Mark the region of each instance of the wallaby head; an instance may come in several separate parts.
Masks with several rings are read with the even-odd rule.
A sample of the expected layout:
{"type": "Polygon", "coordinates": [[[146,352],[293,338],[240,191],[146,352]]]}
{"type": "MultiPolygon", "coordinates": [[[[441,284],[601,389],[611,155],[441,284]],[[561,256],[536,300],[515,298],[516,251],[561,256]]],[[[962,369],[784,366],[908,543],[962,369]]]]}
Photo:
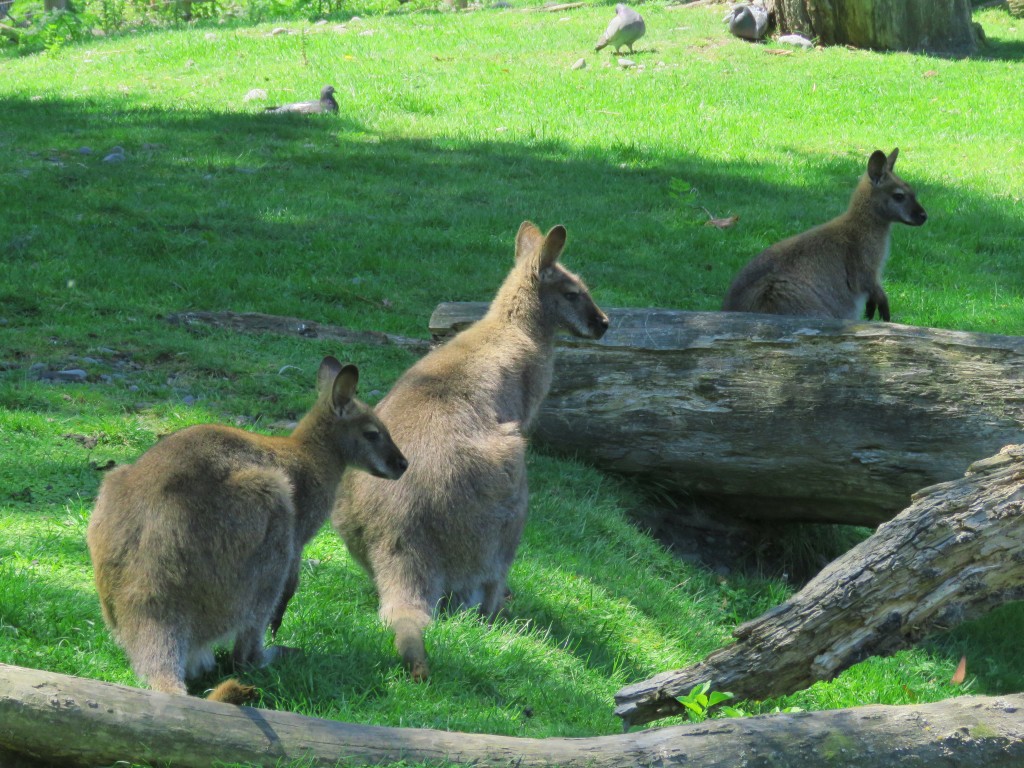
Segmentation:
{"type": "Polygon", "coordinates": [[[516,237],[515,259],[518,266],[531,272],[537,279],[544,323],[550,327],[560,327],[579,337],[595,339],[601,338],[609,327],[608,317],[594,302],[587,287],[579,277],[562,266],[558,261],[566,243],[566,228],[560,225],[553,227],[545,236],[532,222],[526,221],[521,226],[516,237]]]}
{"type": "Polygon", "coordinates": [[[393,441],[386,427],[375,414],[373,409],[355,397],[359,375],[357,367],[351,364],[343,365],[333,357],[326,356],[319,367],[317,382],[321,407],[327,408],[333,417],[330,421],[331,442],[345,458],[347,465],[361,469],[376,477],[393,480],[400,478],[408,466],[407,460],[393,441]]]}
{"type": "Polygon", "coordinates": [[[912,226],[922,226],[927,219],[927,213],[917,200],[915,192],[905,181],[895,174],[893,169],[900,150],[896,148],[887,158],[881,150],[874,151],[868,162],[867,172],[858,191],[862,188],[868,189],[871,209],[876,216],[885,221],[902,223],[912,226]]]}

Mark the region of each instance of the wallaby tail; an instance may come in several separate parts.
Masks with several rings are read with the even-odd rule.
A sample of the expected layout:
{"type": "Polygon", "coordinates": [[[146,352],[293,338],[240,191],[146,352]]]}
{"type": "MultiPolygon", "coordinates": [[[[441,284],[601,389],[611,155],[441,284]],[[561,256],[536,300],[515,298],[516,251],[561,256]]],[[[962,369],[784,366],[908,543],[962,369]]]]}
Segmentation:
{"type": "Polygon", "coordinates": [[[395,645],[412,680],[416,682],[424,682],[430,675],[423,635],[425,627],[430,623],[431,614],[421,608],[407,605],[381,607],[380,615],[382,619],[395,633],[395,645]]]}
{"type": "Polygon", "coordinates": [[[258,698],[255,686],[242,684],[237,680],[232,678],[222,682],[214,688],[206,698],[211,701],[216,701],[240,706],[252,703],[258,698]]]}

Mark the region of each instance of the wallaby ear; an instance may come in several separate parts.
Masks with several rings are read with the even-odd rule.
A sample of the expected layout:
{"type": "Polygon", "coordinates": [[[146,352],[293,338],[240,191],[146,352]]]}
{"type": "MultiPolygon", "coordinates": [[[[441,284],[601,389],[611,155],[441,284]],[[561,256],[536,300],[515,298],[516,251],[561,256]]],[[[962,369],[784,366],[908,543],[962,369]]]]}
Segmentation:
{"type": "Polygon", "coordinates": [[[325,356],[320,365],[317,376],[317,391],[322,392],[329,391],[342,368],[342,364],[337,359],[332,356],[325,356]]]}
{"type": "Polygon", "coordinates": [[[892,172],[899,153],[899,150],[897,146],[889,156],[886,163],[886,167],[888,171],[892,172]]]}
{"type": "Polygon", "coordinates": [[[887,165],[888,161],[884,153],[879,150],[875,150],[869,159],[867,172],[870,180],[875,185],[879,184],[888,169],[887,165]]]}
{"type": "Polygon", "coordinates": [[[517,263],[526,258],[533,258],[543,245],[544,239],[542,233],[536,225],[529,221],[524,221],[521,225],[516,236],[515,245],[515,259],[517,263]]]}
{"type": "Polygon", "coordinates": [[[545,237],[540,256],[539,270],[543,270],[547,269],[555,264],[562,252],[565,246],[567,233],[565,227],[561,225],[557,225],[551,229],[545,237]]]}
{"type": "Polygon", "coordinates": [[[356,393],[359,375],[358,368],[354,365],[348,364],[341,368],[333,382],[332,391],[332,404],[336,413],[340,415],[354,398],[356,393]]]}

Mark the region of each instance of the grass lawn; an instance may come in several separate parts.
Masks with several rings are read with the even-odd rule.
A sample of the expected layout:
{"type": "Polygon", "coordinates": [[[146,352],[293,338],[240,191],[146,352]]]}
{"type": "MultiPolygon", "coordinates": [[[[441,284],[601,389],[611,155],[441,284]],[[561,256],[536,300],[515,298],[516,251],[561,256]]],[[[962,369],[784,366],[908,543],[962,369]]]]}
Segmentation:
{"type": "MultiPolygon", "coordinates": [[[[438,301],[489,299],[511,264],[514,233],[523,219],[569,228],[565,264],[584,275],[600,305],[716,310],[734,273],[764,246],[841,213],[872,149],[901,149],[896,171],[914,187],[930,218],[923,228],[896,227],[885,281],[895,322],[1023,335],[1024,23],[997,9],[977,13],[992,44],[974,61],[837,49],[802,51],[747,44],[725,35],[721,8],[641,7],[648,27],[628,70],[591,48],[613,12],[606,4],[547,14],[497,8],[456,14],[406,9],[396,14],[255,26],[210,23],[108,36],[26,57],[0,51],[0,654],[0,661],[135,685],[136,680],[102,623],[83,534],[105,463],[132,461],[162,433],[210,420],[266,431],[308,407],[320,358],[328,353],[361,366],[363,397],[373,403],[414,359],[402,350],[168,325],[165,315],[186,309],[256,311],[421,337],[438,301]],[[264,115],[266,104],[315,98],[327,82],[338,88],[339,116],[264,115]],[[85,370],[85,382],[55,382],[40,373],[85,370]],[[710,215],[740,219],[727,230],[704,226],[710,215]],[[125,150],[123,162],[104,161],[115,146],[125,150]],[[244,100],[252,89],[266,90],[266,99],[244,100]]],[[[791,585],[771,575],[716,574],[678,560],[627,521],[652,501],[641,488],[583,465],[536,452],[530,456],[531,518],[512,574],[509,616],[489,626],[468,615],[439,621],[427,633],[433,676],[425,686],[409,683],[378,620],[373,587],[328,528],[316,538],[279,640],[305,649],[305,656],[243,677],[261,688],[264,706],[357,722],[537,736],[614,733],[611,696],[619,686],[694,661],[727,642],[732,628],[784,599],[791,585]]],[[[1024,610],[1012,605],[892,659],[866,661],[832,681],[776,701],[741,703],[747,712],[936,700],[963,692],[1024,691],[1024,610]],[[962,654],[968,655],[968,683],[958,687],[948,682],[962,654]]]]}

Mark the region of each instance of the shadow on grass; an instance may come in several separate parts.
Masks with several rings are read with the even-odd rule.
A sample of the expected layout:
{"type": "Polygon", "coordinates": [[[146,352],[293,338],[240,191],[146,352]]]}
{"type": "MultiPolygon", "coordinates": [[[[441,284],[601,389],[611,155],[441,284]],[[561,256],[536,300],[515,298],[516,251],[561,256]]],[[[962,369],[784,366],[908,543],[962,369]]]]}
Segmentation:
{"type": "MultiPolygon", "coordinates": [[[[603,151],[574,148],[528,136],[511,141],[391,139],[344,117],[170,112],[132,109],[113,102],[12,99],[6,102],[0,135],[0,184],[10,215],[0,222],[0,244],[11,278],[0,292],[11,330],[40,323],[78,333],[184,309],[260,311],[422,336],[427,316],[439,301],[489,299],[511,262],[513,233],[523,219],[566,224],[571,238],[566,263],[584,272],[601,304],[625,306],[647,304],[684,309],[716,310],[734,273],[769,242],[841,212],[866,160],[859,157],[806,158],[813,181],[771,182],[788,174],[745,163],[711,163],[684,151],[662,158],[634,143],[603,151]],[[736,212],[744,223],[726,231],[704,226],[708,204],[716,215],[736,212]],[[785,222],[758,219],[758,209],[766,199],[791,215],[785,222]],[[126,149],[126,161],[106,164],[101,157],[115,145],[126,149]],[[41,125],[67,125],[60,135],[40,131],[41,125]],[[673,192],[680,180],[700,195],[673,192]]],[[[922,231],[896,233],[897,263],[908,273],[916,260],[941,260],[959,237],[941,203],[943,190],[929,189],[921,196],[934,215],[922,231]]],[[[1005,287],[1024,284],[1024,264],[998,255],[976,274],[956,274],[957,291],[989,294],[997,277],[1005,287]]],[[[971,197],[966,205],[989,232],[1009,232],[1015,218],[995,201],[971,197]]]]}

